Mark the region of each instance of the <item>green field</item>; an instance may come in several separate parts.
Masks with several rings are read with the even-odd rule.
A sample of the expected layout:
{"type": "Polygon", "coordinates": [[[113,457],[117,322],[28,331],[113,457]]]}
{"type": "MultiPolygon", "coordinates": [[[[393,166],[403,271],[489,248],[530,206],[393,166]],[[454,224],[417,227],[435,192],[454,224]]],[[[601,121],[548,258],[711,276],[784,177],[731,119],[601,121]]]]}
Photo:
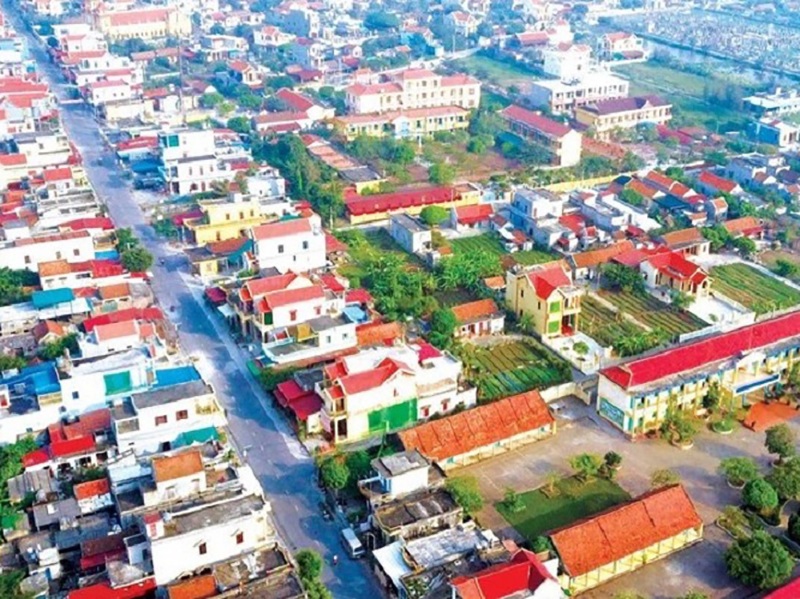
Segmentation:
{"type": "Polygon", "coordinates": [[[571,380],[571,369],[568,363],[564,361],[534,340],[515,341],[489,347],[464,346],[461,356],[465,366],[465,376],[478,387],[479,400],[490,401],[534,389],[542,389],[571,380]]]}
{"type": "Polygon", "coordinates": [[[530,491],[519,495],[526,509],[516,512],[510,512],[501,501],[495,505],[499,513],[522,535],[531,542],[541,535],[603,511],[630,499],[630,495],[612,481],[602,478],[598,478],[585,483],[573,477],[562,479],[555,484],[555,492],[551,498],[541,489],[530,491]]]}
{"type": "Polygon", "coordinates": [[[503,247],[499,238],[494,234],[489,233],[477,236],[460,238],[451,240],[450,243],[455,253],[491,253],[503,257],[507,257],[519,264],[524,265],[533,265],[548,262],[556,259],[558,257],[546,251],[537,249],[512,253],[507,253],[503,247]]]}
{"type": "Polygon", "coordinates": [[[529,82],[538,73],[522,65],[516,65],[493,59],[483,55],[477,54],[451,62],[453,66],[458,69],[474,75],[484,81],[503,87],[529,82]]]}
{"type": "Polygon", "coordinates": [[[644,333],[643,329],[609,309],[591,296],[587,295],[581,299],[580,330],[604,346],[613,346],[622,337],[637,335],[644,333]]]}
{"type": "Polygon", "coordinates": [[[360,279],[365,276],[364,267],[366,263],[380,255],[394,254],[400,256],[407,264],[422,267],[422,263],[414,256],[406,252],[394,241],[386,230],[380,229],[365,233],[359,230],[353,230],[338,232],[337,237],[348,245],[348,252],[349,259],[347,263],[340,266],[338,270],[341,275],[349,279],[360,279]]]}
{"type": "Polygon", "coordinates": [[[622,291],[603,292],[602,297],[616,306],[622,311],[630,314],[640,322],[653,329],[664,331],[671,339],[680,335],[707,327],[707,323],[688,312],[680,312],[673,310],[666,304],[647,294],[638,294],[622,291]]]}
{"type": "Polygon", "coordinates": [[[719,292],[759,314],[763,314],[775,310],[780,310],[792,307],[800,304],[800,292],[771,276],[763,273],[748,265],[740,263],[717,266],[711,269],[712,283],[712,289],[719,292]]]}

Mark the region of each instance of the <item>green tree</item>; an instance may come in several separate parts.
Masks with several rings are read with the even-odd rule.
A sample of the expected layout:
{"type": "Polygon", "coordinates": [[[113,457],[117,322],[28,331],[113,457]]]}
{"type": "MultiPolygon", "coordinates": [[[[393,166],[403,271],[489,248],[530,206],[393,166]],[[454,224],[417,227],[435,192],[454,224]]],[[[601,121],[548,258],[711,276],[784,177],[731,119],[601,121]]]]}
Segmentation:
{"type": "Polygon", "coordinates": [[[713,225],[715,226],[701,228],[701,233],[710,243],[710,247],[713,252],[717,252],[730,243],[731,243],[732,239],[729,232],[721,225],[713,225]]]}
{"type": "Polygon", "coordinates": [[[351,483],[354,483],[367,477],[371,471],[371,456],[364,450],[357,450],[345,454],[345,463],[349,471],[351,483]]]}
{"type": "Polygon", "coordinates": [[[525,505],[519,494],[514,489],[509,487],[504,491],[504,498],[502,502],[503,507],[508,511],[512,513],[519,513],[525,509],[525,505]]]}
{"type": "Polygon", "coordinates": [[[76,333],[71,333],[51,343],[45,344],[39,351],[39,356],[45,360],[55,360],[64,355],[65,350],[74,355],[78,353],[79,349],[77,337],[76,333]]]}
{"type": "Polygon", "coordinates": [[[364,18],[363,23],[365,28],[372,31],[378,30],[385,31],[383,30],[397,29],[400,25],[400,20],[395,14],[382,10],[370,10],[364,18]]]}
{"type": "Polygon", "coordinates": [[[620,199],[629,204],[633,206],[639,207],[644,206],[645,202],[644,196],[635,190],[630,188],[624,188],[620,194],[620,199]]]}
{"type": "Polygon", "coordinates": [[[316,580],[320,578],[323,568],[323,560],[319,553],[311,549],[302,549],[295,554],[295,558],[298,568],[298,574],[303,581],[310,580],[316,580]]]}
{"type": "Polygon", "coordinates": [[[668,469],[656,469],[651,475],[651,488],[656,489],[673,485],[680,482],[680,476],[672,470],[668,469]]]}
{"type": "Polygon", "coordinates": [[[214,108],[225,100],[223,95],[217,92],[210,92],[202,95],[200,99],[200,103],[202,107],[207,108],[214,108]]]}
{"type": "Polygon", "coordinates": [[[603,280],[612,287],[621,289],[628,292],[645,293],[645,283],[640,273],[634,268],[619,264],[609,263],[611,264],[604,264],[601,268],[603,280]]]}
{"type": "Polygon", "coordinates": [[[571,467],[578,477],[584,481],[590,480],[598,474],[604,463],[603,458],[597,454],[587,453],[581,453],[570,458],[569,462],[571,467]]]}
{"type": "Polygon", "coordinates": [[[239,117],[234,117],[228,120],[227,124],[227,128],[241,134],[247,134],[251,132],[251,123],[249,119],[240,115],[239,117]]]}
{"type": "Polygon", "coordinates": [[[140,241],[135,236],[131,228],[122,228],[121,229],[117,229],[115,233],[117,242],[117,249],[120,253],[138,246],[140,241]]]}
{"type": "Polygon", "coordinates": [[[447,479],[445,486],[454,499],[467,515],[473,516],[482,509],[484,503],[483,498],[479,490],[477,480],[474,476],[458,476],[447,479]]]}
{"type": "Polygon", "coordinates": [[[153,257],[151,253],[144,248],[140,247],[134,247],[134,248],[121,252],[121,261],[124,268],[131,272],[145,272],[153,265],[153,257]]]}
{"type": "Polygon", "coordinates": [[[218,114],[222,117],[224,117],[230,114],[235,111],[236,107],[232,102],[226,100],[220,103],[216,106],[216,110],[218,114]]]}
{"type": "Polygon", "coordinates": [[[753,533],[751,537],[736,540],[728,549],[725,554],[725,561],[729,574],[745,585],[765,589],[773,588],[785,582],[791,575],[794,563],[790,555],[781,542],[764,531],[760,530],[753,533]]]}
{"type": "Polygon", "coordinates": [[[757,511],[763,515],[771,514],[779,504],[779,499],[776,491],[764,478],[755,478],[746,483],[742,493],[742,498],[745,505],[757,511]]]}
{"type": "Polygon", "coordinates": [[[766,431],[765,446],[770,453],[778,456],[778,461],[781,462],[786,459],[795,455],[796,451],[795,441],[795,436],[793,432],[785,422],[771,427],[766,431]]]}
{"type": "Polygon", "coordinates": [[[453,183],[456,173],[455,169],[452,165],[442,162],[437,162],[432,164],[429,170],[429,181],[437,185],[449,185],[453,183]]]}
{"type": "Polygon", "coordinates": [[[742,236],[735,239],[732,243],[733,247],[739,251],[743,256],[748,257],[755,253],[757,249],[756,243],[751,239],[747,237],[742,236]]]}
{"type": "Polygon", "coordinates": [[[723,459],[720,463],[720,470],[729,482],[736,486],[742,485],[758,477],[759,475],[758,467],[753,459],[746,457],[730,457],[723,459]]]}
{"type": "Polygon", "coordinates": [[[320,473],[324,486],[337,492],[346,486],[350,477],[350,473],[349,469],[342,459],[338,456],[334,456],[328,458],[323,461],[320,467],[320,473]]]}
{"type": "Polygon", "coordinates": [[[26,366],[27,362],[25,359],[20,356],[4,354],[0,354],[0,372],[15,369],[20,369],[26,366]]]}
{"type": "Polygon", "coordinates": [[[430,206],[426,206],[420,213],[420,217],[429,227],[437,226],[449,218],[449,212],[446,208],[439,206],[434,205],[430,206]]]}
{"type": "Polygon", "coordinates": [[[707,594],[697,591],[690,591],[677,599],[709,599],[709,596],[707,594]]]}
{"type": "Polygon", "coordinates": [[[775,273],[782,277],[791,278],[797,278],[800,273],[800,266],[797,264],[788,260],[780,258],[776,262],[774,269],[775,273]]]}
{"type": "Polygon", "coordinates": [[[216,23],[209,28],[209,33],[212,35],[224,35],[225,33],[225,29],[221,24],[217,23],[216,23]]]}
{"type": "Polygon", "coordinates": [[[800,460],[793,458],[775,466],[769,474],[765,477],[767,482],[775,489],[780,499],[783,500],[795,499],[800,493],[800,460]]]}
{"type": "Polygon", "coordinates": [[[685,311],[691,306],[694,301],[694,296],[687,293],[674,289],[670,293],[670,306],[677,311],[685,311]]]}
{"type": "Polygon", "coordinates": [[[297,369],[290,368],[279,369],[271,368],[264,368],[259,373],[258,379],[264,389],[270,392],[274,391],[277,385],[292,378],[297,369]]]}
{"type": "Polygon", "coordinates": [[[452,310],[447,308],[434,311],[432,315],[430,324],[431,328],[429,339],[432,344],[441,349],[448,349],[452,344],[454,332],[458,324],[456,317],[452,310]]]}
{"type": "Polygon", "coordinates": [[[0,596],[4,599],[33,599],[33,594],[21,592],[20,584],[26,577],[26,571],[19,569],[5,571],[0,576],[0,596]]]}

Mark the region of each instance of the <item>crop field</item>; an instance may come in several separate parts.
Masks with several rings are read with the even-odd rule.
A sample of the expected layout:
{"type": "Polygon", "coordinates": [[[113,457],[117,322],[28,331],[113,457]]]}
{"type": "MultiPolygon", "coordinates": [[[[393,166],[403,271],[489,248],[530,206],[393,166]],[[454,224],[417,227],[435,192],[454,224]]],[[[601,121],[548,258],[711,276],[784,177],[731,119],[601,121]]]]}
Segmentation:
{"type": "Polygon", "coordinates": [[[682,334],[698,330],[709,325],[689,312],[672,310],[670,306],[647,294],[640,294],[622,291],[602,293],[602,297],[616,306],[621,310],[630,314],[640,322],[653,329],[662,331],[670,337],[674,338],[682,334]]]}
{"type": "Polygon", "coordinates": [[[777,279],[745,264],[739,263],[716,266],[711,269],[712,283],[712,288],[717,291],[759,314],[789,308],[800,304],[800,292],[777,279]]]}
{"type": "Polygon", "coordinates": [[[555,255],[543,250],[536,249],[511,253],[507,253],[503,247],[498,237],[493,234],[486,234],[482,235],[450,240],[454,252],[459,253],[476,253],[483,252],[495,254],[504,258],[504,262],[510,260],[522,265],[533,265],[547,262],[557,259],[555,255]]]}
{"type": "Polygon", "coordinates": [[[461,355],[466,367],[467,378],[477,385],[480,400],[489,401],[535,389],[541,389],[567,382],[572,378],[570,365],[533,340],[508,342],[490,347],[481,347],[469,346],[461,355]]]}
{"type": "Polygon", "coordinates": [[[614,346],[622,337],[638,335],[644,332],[642,328],[627,320],[622,318],[592,297],[587,295],[581,299],[580,330],[585,333],[603,346],[614,346]]]}

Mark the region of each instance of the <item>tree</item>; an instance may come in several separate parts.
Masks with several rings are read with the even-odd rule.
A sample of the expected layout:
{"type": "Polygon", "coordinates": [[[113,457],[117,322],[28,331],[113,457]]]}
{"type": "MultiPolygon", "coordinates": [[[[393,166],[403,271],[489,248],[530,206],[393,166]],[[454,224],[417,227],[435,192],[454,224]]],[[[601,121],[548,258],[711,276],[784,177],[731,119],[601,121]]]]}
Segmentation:
{"type": "Polygon", "coordinates": [[[677,599],[709,599],[709,596],[707,594],[697,591],[690,591],[677,599]]]}
{"type": "Polygon", "coordinates": [[[702,404],[705,409],[711,412],[716,411],[719,406],[721,398],[721,393],[719,385],[717,382],[712,382],[708,387],[707,391],[702,400],[702,404]]]}
{"type": "Polygon", "coordinates": [[[780,258],[776,262],[774,269],[775,273],[786,278],[797,278],[800,273],[800,266],[797,264],[788,260],[780,258]]]}
{"type": "Polygon", "coordinates": [[[618,288],[628,292],[641,293],[645,293],[645,284],[643,278],[637,269],[623,265],[610,263],[612,264],[605,264],[601,267],[601,271],[603,279],[614,288],[618,288]]]}
{"type": "Polygon", "coordinates": [[[764,478],[756,478],[749,481],[745,486],[742,493],[742,498],[745,505],[757,511],[763,515],[771,514],[779,504],[779,499],[776,491],[764,478]]]}
{"type": "Polygon", "coordinates": [[[651,475],[651,488],[656,489],[673,485],[680,482],[680,476],[675,472],[669,469],[657,469],[651,475]]]}
{"type": "Polygon", "coordinates": [[[744,584],[762,589],[767,589],[775,587],[785,582],[791,575],[793,568],[793,560],[780,541],[762,530],[758,530],[749,538],[738,539],[729,547],[725,554],[725,561],[729,574],[744,584]]]}
{"type": "Polygon", "coordinates": [[[369,30],[380,30],[397,29],[400,25],[400,21],[398,17],[392,13],[381,10],[370,10],[366,15],[363,22],[364,27],[369,30]]]}
{"type": "Polygon", "coordinates": [[[133,233],[132,229],[127,228],[116,229],[117,249],[120,253],[138,246],[139,242],[133,233]]]}
{"type": "Polygon", "coordinates": [[[467,515],[472,516],[482,509],[484,502],[479,490],[477,480],[474,476],[459,476],[447,479],[445,486],[447,490],[453,497],[456,502],[464,511],[467,515]]]}
{"type": "Polygon", "coordinates": [[[694,296],[691,295],[685,292],[674,289],[670,293],[670,306],[677,311],[685,311],[691,306],[694,301],[694,296]]]}
{"type": "Polygon", "coordinates": [[[753,459],[746,457],[730,457],[722,460],[720,464],[720,470],[731,484],[735,486],[740,486],[758,477],[759,474],[757,466],[753,459]]]}
{"type": "Polygon", "coordinates": [[[371,471],[371,457],[366,451],[362,450],[355,451],[346,453],[345,458],[345,463],[349,471],[351,481],[356,482],[366,477],[371,471]]]}
{"type": "Polygon", "coordinates": [[[508,511],[512,513],[517,513],[522,511],[525,509],[525,505],[518,493],[514,489],[509,487],[504,491],[504,498],[502,502],[503,507],[508,511]]]}
{"type": "Polygon", "coordinates": [[[216,106],[216,110],[218,114],[222,117],[224,117],[234,112],[236,108],[235,104],[227,100],[220,103],[216,106]]]}
{"type": "Polygon", "coordinates": [[[735,239],[732,243],[733,247],[739,251],[744,257],[748,257],[755,253],[757,249],[756,243],[751,239],[747,237],[742,236],[735,239]]]}
{"type": "Polygon", "coordinates": [[[55,360],[60,357],[64,356],[65,350],[72,354],[77,354],[79,351],[79,347],[76,333],[71,333],[53,342],[45,344],[39,351],[39,356],[45,360],[55,360]]]}
{"type": "Polygon", "coordinates": [[[624,188],[620,194],[620,199],[629,204],[633,206],[640,207],[645,204],[645,200],[644,196],[635,190],[630,188],[624,188]]]}
{"type": "Polygon", "coordinates": [[[0,597],[7,599],[32,599],[33,595],[29,593],[24,593],[20,588],[20,584],[26,577],[26,571],[19,569],[5,571],[0,576],[0,597]]]}
{"type": "Polygon", "coordinates": [[[451,185],[455,177],[456,173],[455,169],[452,165],[441,162],[437,162],[432,164],[429,170],[429,181],[437,185],[451,185]]]}
{"type": "Polygon", "coordinates": [[[323,461],[320,467],[320,473],[324,486],[337,492],[346,486],[350,477],[350,473],[349,469],[342,459],[338,456],[334,456],[328,458],[323,461]]]}
{"type": "Polygon", "coordinates": [[[200,99],[200,103],[202,107],[207,108],[213,108],[224,101],[224,96],[217,92],[210,92],[202,95],[200,99]]]}
{"type": "Polygon", "coordinates": [[[434,205],[430,206],[426,206],[420,213],[420,217],[429,227],[438,226],[449,217],[449,212],[446,208],[439,206],[434,205]]]}
{"type": "Polygon", "coordinates": [[[450,308],[435,310],[432,315],[430,324],[431,330],[429,338],[431,344],[441,349],[448,349],[452,344],[454,332],[458,324],[457,318],[450,308]]]}
{"type": "Polygon", "coordinates": [[[711,227],[705,227],[701,229],[702,236],[710,242],[710,248],[713,252],[717,252],[730,243],[732,239],[730,233],[723,226],[718,224],[711,227]]]}
{"type": "Polygon", "coordinates": [[[583,453],[571,457],[569,461],[570,465],[578,477],[584,481],[590,480],[598,474],[604,462],[602,457],[596,454],[588,453],[583,453]]]}
{"type": "Polygon", "coordinates": [[[240,115],[239,117],[234,117],[228,120],[227,124],[227,128],[241,134],[247,134],[251,132],[251,123],[249,119],[240,115]]]}
{"type": "Polygon", "coordinates": [[[794,456],[796,452],[795,441],[795,435],[786,423],[781,423],[771,427],[766,431],[765,446],[770,453],[778,456],[778,462],[781,462],[787,458],[794,456]]]}
{"type": "Polygon", "coordinates": [[[124,268],[131,272],[145,272],[152,266],[153,260],[152,254],[144,248],[140,247],[136,247],[125,251],[121,255],[121,261],[124,268]]]}
{"type": "Polygon", "coordinates": [[[621,466],[623,459],[621,455],[613,451],[609,451],[603,456],[604,464],[607,468],[613,469],[617,469],[621,466]]]}
{"type": "Polygon", "coordinates": [[[23,368],[27,363],[25,359],[19,356],[13,355],[4,354],[0,354],[0,372],[10,370],[23,368]]]}
{"type": "Polygon", "coordinates": [[[773,469],[766,477],[766,481],[775,489],[778,495],[779,499],[784,500],[795,499],[800,493],[800,460],[794,458],[777,465],[773,469]]]}
{"type": "Polygon", "coordinates": [[[323,565],[323,559],[316,551],[309,549],[302,549],[295,554],[295,560],[298,566],[298,574],[302,580],[315,580],[319,579],[322,573],[323,565]]]}
{"type": "Polygon", "coordinates": [[[790,515],[788,523],[787,530],[789,537],[794,541],[800,543],[800,514],[795,513],[790,515]]]}

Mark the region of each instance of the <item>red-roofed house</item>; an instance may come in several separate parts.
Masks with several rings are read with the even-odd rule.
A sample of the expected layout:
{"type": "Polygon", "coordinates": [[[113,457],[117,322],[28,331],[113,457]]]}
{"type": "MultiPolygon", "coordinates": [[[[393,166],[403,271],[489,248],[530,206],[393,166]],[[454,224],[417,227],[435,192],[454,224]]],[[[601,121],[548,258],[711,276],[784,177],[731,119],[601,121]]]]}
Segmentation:
{"type": "Polygon", "coordinates": [[[74,485],[74,495],[80,509],[82,515],[90,514],[110,507],[114,505],[114,500],[111,494],[109,482],[107,478],[103,478],[74,485]]]}
{"type": "Polygon", "coordinates": [[[141,581],[121,587],[112,587],[110,583],[106,581],[77,589],[69,592],[68,599],[144,599],[152,596],[155,591],[157,586],[153,577],[149,577],[141,581]]]}
{"type": "Polygon", "coordinates": [[[363,196],[357,195],[345,196],[345,203],[348,219],[353,224],[361,224],[369,222],[387,220],[391,214],[400,211],[416,215],[426,206],[435,205],[446,207],[457,207],[478,204],[482,194],[478,188],[470,184],[462,184],[449,187],[437,187],[415,188],[389,193],[363,196]]]}
{"type": "Polygon", "coordinates": [[[456,577],[450,583],[453,589],[453,599],[562,599],[566,596],[562,590],[556,577],[557,562],[552,561],[545,565],[532,552],[522,549],[517,551],[507,563],[495,565],[474,574],[456,577]]]}
{"type": "Polygon", "coordinates": [[[113,446],[107,443],[111,427],[110,409],[104,408],[81,414],[78,419],[72,422],[61,421],[48,427],[49,443],[46,445],[23,456],[22,463],[25,468],[40,469],[51,468],[55,471],[77,469],[105,463],[113,452],[113,446]]]}
{"type": "Polygon", "coordinates": [[[331,108],[327,108],[317,104],[308,96],[300,92],[292,90],[288,88],[281,88],[275,92],[275,96],[291,111],[302,113],[314,123],[334,117],[335,111],[331,108]]]}
{"type": "Polygon", "coordinates": [[[759,240],[763,239],[764,232],[764,228],[758,219],[752,216],[729,220],[722,223],[722,225],[728,232],[731,236],[735,238],[744,236],[754,240],[759,240]]]}
{"type": "Polygon", "coordinates": [[[667,296],[673,291],[685,293],[695,297],[707,295],[710,287],[710,280],[706,272],[698,265],[687,259],[682,253],[673,251],[661,251],[646,258],[639,264],[639,270],[644,276],[646,286],[653,290],[664,291],[667,296]]]}
{"type": "Polygon", "coordinates": [[[603,369],[599,376],[597,405],[599,413],[630,436],[637,436],[658,428],[666,415],[668,404],[692,412],[702,409],[702,400],[712,382],[716,382],[724,394],[732,398],[735,405],[744,401],[748,393],[773,386],[785,380],[793,356],[800,350],[800,311],[788,314],[698,340],[682,344],[648,356],[603,369]]]}
{"type": "Polygon", "coordinates": [[[699,189],[704,193],[710,196],[715,196],[721,194],[741,195],[744,191],[739,184],[732,180],[717,175],[710,171],[702,171],[696,179],[696,183],[699,189]]]}
{"type": "Polygon", "coordinates": [[[572,596],[600,585],[615,577],[631,572],[700,541],[703,535],[703,522],[687,493],[681,485],[674,485],[650,492],[626,503],[622,504],[551,533],[550,538],[561,563],[560,586],[570,590],[572,596]]]}
{"type": "Polygon", "coordinates": [[[517,105],[511,105],[502,110],[500,115],[508,124],[511,130],[524,138],[528,139],[538,146],[545,148],[551,156],[551,164],[562,167],[574,166],[580,162],[582,142],[582,135],[567,125],[553,120],[538,113],[528,110],[517,105]]]}
{"type": "Polygon", "coordinates": [[[400,432],[399,437],[406,450],[416,450],[435,462],[444,470],[465,466],[503,453],[552,435],[556,433],[556,422],[538,391],[530,391],[436,420],[431,421],[400,432]]]}
{"type": "Polygon", "coordinates": [[[560,261],[524,269],[508,271],[506,275],[506,306],[520,318],[530,318],[532,330],[541,337],[555,337],[571,334],[578,330],[578,319],[580,312],[580,298],[583,294],[583,290],[573,286],[570,272],[560,261]]]}
{"type": "Polygon", "coordinates": [[[473,229],[484,230],[490,229],[494,212],[494,208],[492,204],[476,204],[467,206],[453,207],[450,212],[450,221],[451,227],[457,230],[462,231],[473,229]]]}
{"type": "Polygon", "coordinates": [[[475,389],[459,389],[462,363],[448,353],[439,351],[426,343],[416,345],[379,345],[339,359],[324,368],[325,378],[315,389],[323,402],[321,421],[324,432],[333,442],[352,441],[402,428],[436,414],[448,413],[459,406],[470,407],[476,403],[475,389]]]}
{"type": "Polygon", "coordinates": [[[502,333],[504,329],[505,314],[492,299],[484,299],[453,306],[452,311],[457,319],[457,326],[454,332],[455,338],[475,337],[502,333]]]}

